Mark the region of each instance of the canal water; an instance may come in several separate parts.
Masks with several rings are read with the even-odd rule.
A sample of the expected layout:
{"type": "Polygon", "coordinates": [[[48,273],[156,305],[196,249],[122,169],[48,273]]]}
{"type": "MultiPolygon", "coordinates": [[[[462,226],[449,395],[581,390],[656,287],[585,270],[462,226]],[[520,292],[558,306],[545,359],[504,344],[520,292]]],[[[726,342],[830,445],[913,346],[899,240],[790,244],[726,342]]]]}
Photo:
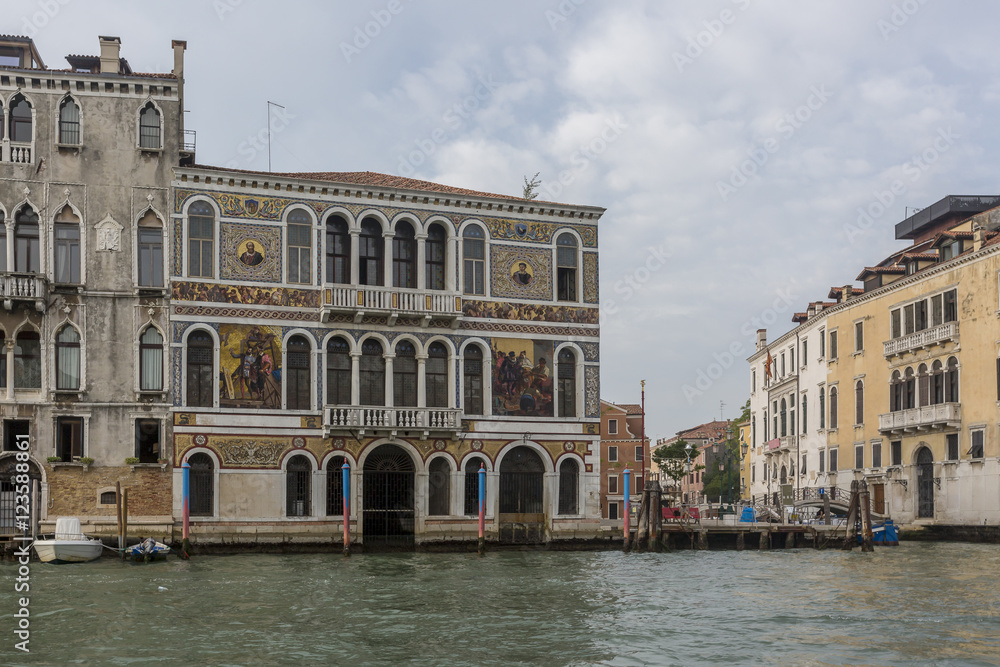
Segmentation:
{"type": "Polygon", "coordinates": [[[207,556],[147,564],[129,564],[107,559],[88,564],[57,566],[32,563],[30,575],[31,655],[13,651],[15,564],[0,563],[0,665],[269,665],[273,664],[582,665],[1000,665],[1000,546],[908,543],[869,554],[805,550],[690,552],[626,555],[616,552],[504,551],[480,557],[468,554],[302,555],[207,556]]]}

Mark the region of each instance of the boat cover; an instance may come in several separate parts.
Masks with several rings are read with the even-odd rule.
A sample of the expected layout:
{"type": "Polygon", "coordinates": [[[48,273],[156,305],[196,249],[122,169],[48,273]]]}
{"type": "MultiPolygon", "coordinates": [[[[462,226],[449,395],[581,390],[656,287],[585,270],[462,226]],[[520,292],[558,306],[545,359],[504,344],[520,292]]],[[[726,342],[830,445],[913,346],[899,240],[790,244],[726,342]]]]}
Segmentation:
{"type": "Polygon", "coordinates": [[[54,539],[59,540],[84,540],[88,538],[82,533],[80,520],[76,517],[62,517],[57,519],[54,539]]]}

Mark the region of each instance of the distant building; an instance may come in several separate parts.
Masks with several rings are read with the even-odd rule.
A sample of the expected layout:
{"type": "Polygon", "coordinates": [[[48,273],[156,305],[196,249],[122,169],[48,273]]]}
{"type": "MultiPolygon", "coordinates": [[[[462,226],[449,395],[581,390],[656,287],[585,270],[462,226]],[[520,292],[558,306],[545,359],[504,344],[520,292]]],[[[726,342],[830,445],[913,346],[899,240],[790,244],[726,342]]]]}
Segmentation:
{"type": "Polygon", "coordinates": [[[602,519],[613,523],[622,521],[624,513],[624,469],[629,468],[631,476],[630,496],[634,504],[640,501],[644,481],[641,474],[644,456],[647,470],[652,470],[649,454],[642,446],[641,432],[643,415],[641,406],[636,404],[615,404],[602,399],[601,405],[601,491],[602,519]]]}
{"type": "Polygon", "coordinates": [[[657,440],[656,448],[674,443],[678,440],[683,440],[692,447],[692,470],[683,481],[681,487],[682,499],[683,503],[699,504],[707,501],[703,492],[704,486],[704,478],[710,467],[718,465],[718,459],[724,452],[727,430],[731,423],[726,421],[712,421],[679,432],[671,438],[657,440]]]}

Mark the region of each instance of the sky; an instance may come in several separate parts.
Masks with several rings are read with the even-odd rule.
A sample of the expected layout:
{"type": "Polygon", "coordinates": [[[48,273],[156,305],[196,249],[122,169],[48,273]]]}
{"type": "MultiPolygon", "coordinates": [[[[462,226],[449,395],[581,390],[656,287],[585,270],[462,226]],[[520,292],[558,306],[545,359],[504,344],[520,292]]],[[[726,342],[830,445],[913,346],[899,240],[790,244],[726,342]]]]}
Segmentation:
{"type": "Polygon", "coordinates": [[[491,4],[438,0],[317,1],[205,0],[154,4],[73,0],[7,0],[0,32],[33,36],[47,67],[62,68],[67,54],[98,54],[98,35],[117,35],[134,71],[167,72],[172,68],[171,39],[186,40],[186,127],[197,131],[198,163],[267,171],[266,127],[271,109],[271,169],[278,172],[371,170],[519,197],[525,175],[541,174],[540,199],[607,208],[599,227],[603,399],[638,404],[641,380],[646,380],[647,436],[656,439],[722,416],[736,417],[749,394],[748,364],[757,328],[766,328],[771,341],[792,327],[791,314],[826,296],[831,287],[852,283],[861,270],[903,246],[893,238],[893,224],[947,195],[998,194],[996,150],[1000,136],[1000,83],[988,73],[1000,71],[996,34],[1000,5],[983,1],[901,0],[779,1],[508,0],[491,4]]]}

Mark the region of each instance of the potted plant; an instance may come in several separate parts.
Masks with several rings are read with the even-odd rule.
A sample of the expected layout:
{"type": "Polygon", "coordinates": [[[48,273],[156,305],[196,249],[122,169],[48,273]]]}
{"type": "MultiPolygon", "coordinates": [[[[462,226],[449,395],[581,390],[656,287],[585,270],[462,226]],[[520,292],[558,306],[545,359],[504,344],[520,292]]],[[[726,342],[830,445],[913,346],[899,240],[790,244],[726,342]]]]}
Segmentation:
{"type": "Polygon", "coordinates": [[[137,457],[126,457],[124,462],[128,465],[134,465],[139,463],[139,458],[137,457]]]}
{"type": "Polygon", "coordinates": [[[61,462],[61,457],[57,456],[50,456],[46,458],[46,462],[52,463],[61,462]]]}

